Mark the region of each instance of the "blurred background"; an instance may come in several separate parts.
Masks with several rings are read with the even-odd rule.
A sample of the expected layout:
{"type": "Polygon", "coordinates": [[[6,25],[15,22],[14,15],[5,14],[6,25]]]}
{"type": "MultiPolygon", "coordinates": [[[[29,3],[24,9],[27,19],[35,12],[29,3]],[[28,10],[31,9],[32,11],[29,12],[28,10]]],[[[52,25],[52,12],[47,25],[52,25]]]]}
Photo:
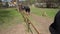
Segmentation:
{"type": "MultiPolygon", "coordinates": [[[[21,3],[27,5],[25,4],[32,6],[32,5],[39,8],[59,8],[60,6],[60,0],[18,0],[18,3],[21,3]]],[[[9,6],[7,7],[12,7],[16,6],[16,0],[0,0],[0,7],[9,6]]]]}
{"type": "MultiPolygon", "coordinates": [[[[26,28],[26,25],[22,16],[21,13],[20,14],[17,10],[18,5],[22,4],[23,5],[28,5],[30,7],[31,11],[31,13],[29,18],[30,20],[41,34],[50,34],[49,29],[50,24],[51,25],[52,22],[53,24],[54,18],[56,14],[60,9],[60,0],[0,0],[0,34],[30,34],[25,32],[28,31],[24,28],[26,28]]],[[[35,30],[32,28],[32,25],[31,28],[34,34],[36,34],[35,30]]]]}

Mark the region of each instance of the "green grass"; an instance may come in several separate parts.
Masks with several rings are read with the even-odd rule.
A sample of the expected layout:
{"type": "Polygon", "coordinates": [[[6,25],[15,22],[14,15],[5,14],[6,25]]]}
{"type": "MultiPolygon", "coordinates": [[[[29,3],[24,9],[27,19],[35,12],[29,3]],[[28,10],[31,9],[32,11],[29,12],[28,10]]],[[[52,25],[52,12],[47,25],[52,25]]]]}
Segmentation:
{"type": "Polygon", "coordinates": [[[7,28],[12,25],[18,24],[23,22],[23,20],[22,15],[18,12],[17,11],[15,8],[10,8],[6,9],[0,9],[0,28],[7,28]]]}
{"type": "Polygon", "coordinates": [[[47,8],[39,8],[31,7],[31,12],[37,15],[41,16],[43,13],[44,12],[46,12],[47,16],[52,17],[54,17],[57,12],[59,9],[47,8]]]}
{"type": "MultiPolygon", "coordinates": [[[[0,9],[0,29],[4,28],[5,29],[12,25],[18,24],[23,22],[23,20],[22,15],[18,12],[17,11],[15,8],[9,8],[7,9],[0,9]]],[[[31,13],[33,13],[39,16],[43,15],[42,14],[44,10],[45,11],[49,17],[54,17],[57,12],[59,9],[52,9],[48,8],[50,9],[46,8],[39,8],[31,7],[31,13]]],[[[31,19],[31,18],[30,17],[30,19],[31,19]]]]}

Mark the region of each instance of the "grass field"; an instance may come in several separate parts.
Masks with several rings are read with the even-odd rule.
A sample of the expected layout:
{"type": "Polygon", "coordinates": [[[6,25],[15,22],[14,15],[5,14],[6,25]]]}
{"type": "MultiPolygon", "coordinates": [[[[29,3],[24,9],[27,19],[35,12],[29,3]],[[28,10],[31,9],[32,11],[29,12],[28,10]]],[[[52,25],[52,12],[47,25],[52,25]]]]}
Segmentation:
{"type": "MultiPolygon", "coordinates": [[[[23,21],[22,15],[18,12],[17,11],[15,8],[10,8],[6,9],[0,9],[0,28],[6,28],[10,26],[16,24],[24,22],[23,21]]],[[[31,13],[35,14],[39,16],[41,16],[43,11],[45,11],[49,17],[54,17],[57,12],[59,9],[51,9],[43,8],[39,8],[31,7],[31,13]]]]}
{"type": "Polygon", "coordinates": [[[47,8],[39,8],[31,7],[31,12],[37,15],[41,16],[43,13],[44,12],[46,12],[47,16],[52,17],[54,17],[57,12],[59,9],[47,8]]]}
{"type": "Polygon", "coordinates": [[[19,24],[17,23],[22,23],[23,21],[21,14],[18,12],[16,12],[18,11],[13,8],[9,8],[7,9],[0,9],[0,28],[6,28],[12,25],[19,24]]]}

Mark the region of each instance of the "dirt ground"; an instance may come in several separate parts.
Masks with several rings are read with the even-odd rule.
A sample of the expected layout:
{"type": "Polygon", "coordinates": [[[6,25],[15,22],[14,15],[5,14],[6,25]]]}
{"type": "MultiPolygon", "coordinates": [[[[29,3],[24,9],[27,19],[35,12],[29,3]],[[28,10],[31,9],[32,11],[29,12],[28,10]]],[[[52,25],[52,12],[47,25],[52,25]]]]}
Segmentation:
{"type": "Polygon", "coordinates": [[[40,16],[38,16],[34,14],[31,15],[33,20],[35,21],[36,25],[35,25],[38,30],[41,34],[50,34],[49,29],[50,24],[54,21],[50,19],[51,18],[40,16]]]}
{"type": "MultiPolygon", "coordinates": [[[[53,21],[49,18],[47,17],[38,16],[34,14],[32,14],[31,17],[32,17],[32,21],[36,22],[35,23],[35,25],[33,22],[34,25],[41,34],[50,34],[49,30],[49,26],[52,22],[53,21]]],[[[26,28],[24,24],[18,24],[14,26],[13,26],[6,30],[0,30],[0,34],[28,34],[30,33],[26,33],[26,28]]]]}

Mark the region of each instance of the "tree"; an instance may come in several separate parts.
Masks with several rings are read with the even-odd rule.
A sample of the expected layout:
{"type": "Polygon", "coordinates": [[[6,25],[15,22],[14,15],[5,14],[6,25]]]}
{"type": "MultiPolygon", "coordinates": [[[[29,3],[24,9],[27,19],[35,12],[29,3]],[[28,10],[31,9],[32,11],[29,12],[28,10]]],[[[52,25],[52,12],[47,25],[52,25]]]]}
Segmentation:
{"type": "Polygon", "coordinates": [[[2,5],[2,0],[0,0],[0,8],[2,5]]]}
{"type": "Polygon", "coordinates": [[[30,3],[33,4],[35,3],[35,0],[30,0],[30,3]]]}
{"type": "Polygon", "coordinates": [[[0,1],[1,2],[3,1],[0,0],[0,1]]]}
{"type": "Polygon", "coordinates": [[[6,2],[6,8],[8,8],[9,4],[8,6],[8,2],[6,2]]]}
{"type": "Polygon", "coordinates": [[[8,6],[8,1],[6,0],[4,0],[5,4],[5,7],[8,8],[9,4],[8,6]]]}

